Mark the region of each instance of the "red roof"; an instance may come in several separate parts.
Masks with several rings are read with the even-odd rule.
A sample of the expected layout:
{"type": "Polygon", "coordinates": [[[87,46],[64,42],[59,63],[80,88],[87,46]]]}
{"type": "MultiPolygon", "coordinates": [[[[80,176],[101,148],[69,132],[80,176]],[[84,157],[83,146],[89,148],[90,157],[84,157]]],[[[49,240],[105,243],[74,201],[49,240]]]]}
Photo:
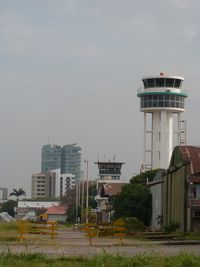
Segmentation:
{"type": "Polygon", "coordinates": [[[49,207],[46,213],[47,214],[62,215],[66,214],[66,207],[64,206],[51,206],[53,207],[49,207]]]}

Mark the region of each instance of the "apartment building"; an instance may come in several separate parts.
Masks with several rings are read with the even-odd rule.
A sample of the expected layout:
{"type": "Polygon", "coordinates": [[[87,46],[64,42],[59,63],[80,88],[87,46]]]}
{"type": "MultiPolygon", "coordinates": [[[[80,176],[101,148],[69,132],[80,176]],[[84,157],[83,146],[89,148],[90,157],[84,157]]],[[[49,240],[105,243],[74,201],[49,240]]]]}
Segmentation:
{"type": "Polygon", "coordinates": [[[68,174],[61,174],[60,177],[60,197],[61,197],[67,194],[67,192],[68,192],[74,188],[76,183],[75,176],[76,175],[68,174]]]}
{"type": "Polygon", "coordinates": [[[55,198],[56,194],[55,195],[56,185],[56,172],[52,171],[49,171],[49,172],[34,174],[32,176],[32,188],[31,197],[35,199],[40,198],[55,198]]]}

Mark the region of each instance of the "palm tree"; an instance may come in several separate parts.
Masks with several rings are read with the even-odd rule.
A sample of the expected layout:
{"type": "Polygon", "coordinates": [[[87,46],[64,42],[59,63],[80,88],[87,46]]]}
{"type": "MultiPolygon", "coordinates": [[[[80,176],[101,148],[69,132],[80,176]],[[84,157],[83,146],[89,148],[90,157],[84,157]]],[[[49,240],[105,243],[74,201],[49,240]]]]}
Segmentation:
{"type": "Polygon", "coordinates": [[[14,188],[13,191],[14,192],[11,192],[9,196],[15,196],[18,203],[18,201],[20,196],[26,196],[26,194],[24,190],[23,189],[23,188],[18,189],[18,190],[14,188]]]}

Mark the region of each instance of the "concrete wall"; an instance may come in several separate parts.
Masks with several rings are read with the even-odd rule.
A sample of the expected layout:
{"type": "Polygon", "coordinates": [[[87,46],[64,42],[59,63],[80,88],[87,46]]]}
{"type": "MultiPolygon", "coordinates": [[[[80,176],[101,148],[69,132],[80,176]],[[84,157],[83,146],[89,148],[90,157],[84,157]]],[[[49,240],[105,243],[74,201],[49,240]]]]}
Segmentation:
{"type": "Polygon", "coordinates": [[[60,204],[60,202],[58,201],[18,201],[18,208],[48,208],[54,206],[59,206],[60,204]]]}
{"type": "Polygon", "coordinates": [[[65,222],[67,218],[67,215],[55,215],[57,214],[53,215],[54,214],[50,215],[52,214],[48,214],[48,220],[51,221],[56,221],[65,222]]]}
{"type": "Polygon", "coordinates": [[[164,176],[163,189],[163,222],[164,224],[168,224],[173,221],[174,222],[178,222],[181,224],[180,229],[180,231],[186,231],[187,229],[186,214],[187,213],[186,208],[186,200],[187,202],[186,193],[186,183],[185,170],[185,166],[182,166],[182,167],[164,176]]]}
{"type": "Polygon", "coordinates": [[[151,220],[152,229],[157,230],[159,230],[161,226],[162,220],[162,187],[162,183],[156,183],[158,184],[151,185],[150,190],[152,194],[152,222],[151,220]]]}

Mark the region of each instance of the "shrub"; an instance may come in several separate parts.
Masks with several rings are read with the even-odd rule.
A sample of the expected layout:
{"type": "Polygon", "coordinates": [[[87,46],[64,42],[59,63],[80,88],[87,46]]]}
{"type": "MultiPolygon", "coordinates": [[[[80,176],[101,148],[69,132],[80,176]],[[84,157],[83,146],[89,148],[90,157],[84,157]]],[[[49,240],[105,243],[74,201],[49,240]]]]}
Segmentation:
{"type": "Polygon", "coordinates": [[[176,232],[176,230],[180,227],[180,223],[178,222],[174,222],[172,221],[168,224],[164,225],[164,231],[168,233],[176,232]]]}
{"type": "Polygon", "coordinates": [[[125,219],[125,225],[127,233],[127,234],[131,234],[135,232],[139,232],[143,231],[145,227],[143,222],[142,222],[135,217],[129,217],[125,219]]]}

